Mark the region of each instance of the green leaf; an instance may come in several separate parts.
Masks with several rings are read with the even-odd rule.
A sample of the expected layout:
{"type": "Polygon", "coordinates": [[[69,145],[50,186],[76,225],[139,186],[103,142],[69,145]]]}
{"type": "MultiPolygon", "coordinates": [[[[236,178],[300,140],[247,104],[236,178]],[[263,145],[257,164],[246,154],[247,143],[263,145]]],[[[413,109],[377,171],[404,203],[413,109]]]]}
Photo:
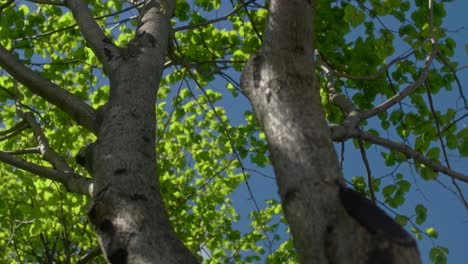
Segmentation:
{"type": "Polygon", "coordinates": [[[20,15],[27,15],[30,11],[28,6],[24,4],[21,4],[19,8],[18,7],[18,12],[22,14],[20,15]]]}
{"type": "Polygon", "coordinates": [[[347,5],[344,10],[344,21],[350,23],[352,27],[356,27],[364,22],[365,18],[366,18],[365,13],[358,9],[352,5],[347,5]]]}
{"type": "Polygon", "coordinates": [[[430,168],[429,168],[422,164],[419,164],[419,169],[421,176],[424,180],[432,180],[437,178],[439,173],[430,168]]]}
{"type": "Polygon", "coordinates": [[[380,188],[381,183],[381,179],[372,179],[372,189],[376,192],[378,192],[380,188]]]}
{"type": "Polygon", "coordinates": [[[408,217],[400,215],[398,215],[395,217],[395,221],[397,221],[401,226],[405,226],[408,222],[409,221],[408,217]]]}
{"type": "Polygon", "coordinates": [[[468,128],[463,128],[458,134],[457,132],[457,137],[461,140],[459,141],[460,143],[458,148],[459,154],[465,157],[468,156],[468,128]]]}
{"type": "Polygon", "coordinates": [[[440,148],[436,147],[429,149],[426,154],[428,158],[432,159],[430,160],[438,161],[439,159],[440,152],[440,148]]]}
{"type": "Polygon", "coordinates": [[[427,208],[424,206],[420,204],[419,204],[415,207],[416,219],[416,223],[420,225],[426,221],[427,215],[427,208]]]}
{"type": "Polygon", "coordinates": [[[437,239],[438,237],[438,233],[434,227],[431,227],[426,229],[426,233],[429,237],[437,239]]]}
{"type": "Polygon", "coordinates": [[[400,191],[404,192],[408,192],[410,190],[411,184],[409,181],[405,180],[401,180],[396,183],[399,185],[400,191]]]}
{"type": "Polygon", "coordinates": [[[41,233],[42,229],[42,225],[41,225],[40,221],[36,221],[31,224],[29,228],[29,234],[31,237],[35,237],[37,236],[41,233]]]}
{"type": "Polygon", "coordinates": [[[416,238],[416,239],[421,240],[422,238],[422,234],[420,230],[414,227],[412,227],[411,226],[410,231],[415,234],[416,238]]]}
{"type": "Polygon", "coordinates": [[[395,185],[388,185],[383,188],[382,192],[385,198],[387,198],[391,197],[396,190],[397,190],[397,186],[395,185]]]}
{"type": "Polygon", "coordinates": [[[362,193],[366,193],[365,192],[367,185],[365,181],[363,176],[358,176],[360,177],[352,177],[351,181],[352,179],[353,187],[354,187],[356,191],[358,191],[362,193]]]}
{"type": "Polygon", "coordinates": [[[448,134],[446,135],[446,139],[447,147],[450,149],[454,149],[458,147],[458,141],[456,136],[452,134],[448,134]]]}
{"type": "Polygon", "coordinates": [[[447,248],[439,246],[436,246],[430,249],[429,255],[431,262],[435,264],[446,264],[447,262],[447,256],[449,251],[447,248]]]}

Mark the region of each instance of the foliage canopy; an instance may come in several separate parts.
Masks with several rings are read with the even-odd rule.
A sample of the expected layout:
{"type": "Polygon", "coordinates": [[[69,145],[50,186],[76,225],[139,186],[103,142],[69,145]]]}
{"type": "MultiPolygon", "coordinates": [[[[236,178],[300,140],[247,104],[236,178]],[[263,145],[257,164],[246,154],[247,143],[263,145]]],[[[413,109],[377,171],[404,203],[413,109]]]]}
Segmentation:
{"type": "MultiPolygon", "coordinates": [[[[239,86],[239,74],[250,55],[259,50],[267,12],[264,1],[178,0],[173,20],[175,45],[168,59],[156,106],[158,129],[157,151],[161,188],[169,215],[177,233],[188,247],[209,263],[251,263],[265,260],[269,263],[293,263],[297,261],[276,194],[264,135],[253,113],[248,107],[239,86]],[[249,203],[234,201],[242,197],[249,203]]],[[[454,57],[457,44],[443,25],[445,1],[434,1],[431,9],[426,1],[387,0],[328,1],[318,0],[315,22],[317,58],[333,72],[326,75],[323,68],[317,67],[316,71],[321,83],[323,103],[329,123],[342,124],[345,118],[340,109],[330,101],[332,95],[327,87],[332,77],[335,92],[344,94],[361,110],[369,110],[415,83],[416,87],[405,99],[389,109],[375,114],[377,118],[362,121],[361,129],[376,138],[390,138],[397,146],[381,144],[386,148],[370,148],[376,141],[353,139],[358,150],[380,153],[385,163],[393,171],[388,178],[379,172],[370,180],[363,176],[351,177],[350,181],[356,189],[371,196],[375,193],[379,201],[396,213],[396,220],[411,230],[418,239],[434,239],[434,245],[428,254],[433,263],[446,263],[448,249],[437,244],[438,231],[433,227],[421,228],[428,218],[428,209],[423,202],[417,204],[411,214],[399,213],[408,193],[415,190],[417,181],[397,171],[402,164],[409,164],[423,180],[443,182],[465,203],[459,181],[437,172],[426,160],[418,159],[397,147],[405,144],[417,154],[451,169],[450,157],[468,155],[468,128],[458,125],[468,113],[467,103],[457,72],[461,69],[454,57]],[[438,51],[428,66],[426,57],[432,53],[431,39],[437,40],[438,51]],[[438,104],[437,97],[451,97],[454,102],[444,105],[438,104]]],[[[1,258],[4,263],[75,263],[96,248],[97,242],[86,217],[87,196],[67,192],[60,184],[0,162],[0,240],[1,258]]],[[[37,73],[84,100],[94,108],[104,105],[108,97],[109,83],[98,61],[83,39],[72,15],[59,1],[4,1],[0,2],[0,44],[37,73]]],[[[22,119],[25,112],[33,112],[52,149],[63,156],[76,173],[87,176],[87,171],[76,163],[75,157],[81,148],[95,140],[94,135],[71,121],[68,115],[29,90],[1,69],[0,80],[0,150],[41,166],[52,167],[39,153],[35,136],[22,119]]],[[[98,23],[116,44],[123,46],[134,37],[137,15],[135,7],[125,1],[89,1],[89,7],[98,23]]],[[[92,263],[101,263],[103,259],[95,258],[92,263]]]]}

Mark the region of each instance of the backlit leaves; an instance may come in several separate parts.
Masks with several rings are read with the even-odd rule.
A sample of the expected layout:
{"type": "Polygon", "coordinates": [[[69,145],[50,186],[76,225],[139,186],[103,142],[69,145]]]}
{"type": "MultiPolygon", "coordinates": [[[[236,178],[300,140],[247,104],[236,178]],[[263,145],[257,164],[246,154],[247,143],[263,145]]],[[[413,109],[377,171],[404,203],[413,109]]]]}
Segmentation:
{"type": "MultiPolygon", "coordinates": [[[[223,104],[228,96],[242,98],[238,85],[239,74],[249,57],[260,49],[267,12],[258,1],[242,7],[218,0],[177,1],[173,26],[186,28],[176,31],[175,59],[166,71],[159,90],[156,108],[158,125],[157,153],[162,194],[176,232],[190,249],[201,257],[205,251],[205,263],[298,263],[292,240],[288,235],[280,204],[274,200],[265,201],[261,209],[249,208],[248,228],[240,227],[241,215],[234,205],[233,194],[255,176],[243,168],[252,164],[259,168],[269,166],[269,155],[264,136],[252,111],[245,111],[235,122],[223,104]],[[200,25],[234,10],[232,16],[218,22],[200,25]],[[218,81],[226,74],[232,79],[218,81]]],[[[336,91],[344,94],[362,109],[369,109],[396,95],[418,78],[430,48],[427,1],[384,0],[330,1],[318,0],[315,18],[315,46],[336,71],[358,77],[375,75],[374,79],[365,81],[358,78],[336,78],[336,91]],[[387,69],[387,64],[395,58],[401,58],[387,69]]],[[[61,238],[65,232],[73,248],[71,263],[97,245],[85,215],[86,198],[68,194],[58,185],[0,163],[1,176],[0,193],[0,209],[0,248],[5,249],[1,260],[22,259],[26,262],[41,262],[47,248],[38,236],[43,236],[47,242],[57,241],[57,262],[66,262],[63,258],[67,242],[61,238]]],[[[17,1],[2,11],[0,18],[0,43],[17,55],[27,66],[97,108],[108,100],[109,86],[96,58],[84,41],[72,16],[65,8],[17,1]]],[[[415,93],[373,120],[361,124],[363,129],[374,135],[395,137],[432,160],[439,162],[443,154],[440,138],[451,152],[468,157],[468,130],[456,121],[467,111],[460,102],[431,111],[425,87],[419,87],[415,93]],[[438,131],[435,124],[435,114],[443,132],[438,131]]],[[[71,121],[67,115],[19,85],[19,89],[24,96],[23,102],[36,111],[53,148],[64,157],[81,175],[87,175],[86,171],[75,163],[74,157],[79,149],[96,139],[71,121]]],[[[411,164],[423,180],[436,179],[438,173],[399,152],[378,149],[385,165],[396,170],[390,178],[373,175],[371,186],[379,201],[392,208],[401,209],[407,200],[407,195],[413,187],[413,179],[396,171],[401,164],[411,164]]],[[[427,80],[429,92],[436,95],[458,90],[453,72],[459,65],[452,60],[457,44],[441,26],[446,13],[442,1],[434,1],[434,27],[440,51],[447,61],[438,56],[432,66],[427,80]]],[[[129,42],[134,35],[136,19],[125,20],[137,12],[113,13],[132,5],[119,1],[94,1],[89,6],[98,23],[116,44],[122,46],[129,42]]],[[[417,238],[438,238],[438,231],[432,227],[419,228],[423,223],[430,223],[426,206],[417,204],[412,216],[397,215],[396,219],[400,224],[409,226],[417,238]]],[[[11,97],[5,90],[12,91],[16,84],[4,74],[0,79],[0,92],[1,128],[9,128],[17,123],[18,117],[11,97]]],[[[25,131],[11,139],[0,143],[0,150],[22,149],[36,146],[31,131],[25,131]]],[[[320,77],[322,101],[329,122],[341,123],[345,115],[335,106],[330,104],[325,79],[320,77]]],[[[446,263],[448,249],[436,245],[428,254],[433,263],[446,263]]],[[[355,189],[368,196],[370,191],[366,177],[358,176],[351,179],[355,189]]],[[[50,167],[36,155],[29,155],[27,160],[50,167]]],[[[366,149],[373,149],[369,143],[365,142],[366,149]]]]}

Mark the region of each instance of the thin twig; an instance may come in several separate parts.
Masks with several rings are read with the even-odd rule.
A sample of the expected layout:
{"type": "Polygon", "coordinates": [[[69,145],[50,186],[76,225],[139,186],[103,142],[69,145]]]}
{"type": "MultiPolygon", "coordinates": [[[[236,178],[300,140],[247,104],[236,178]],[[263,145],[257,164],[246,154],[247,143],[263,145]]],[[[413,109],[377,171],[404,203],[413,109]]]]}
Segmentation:
{"type": "Polygon", "coordinates": [[[441,59],[445,66],[447,66],[450,70],[451,71],[457,85],[458,90],[461,98],[464,104],[464,108],[467,109],[468,109],[468,102],[463,92],[463,90],[462,85],[457,73],[458,69],[456,69],[451,65],[449,60],[448,59],[444,54],[440,53],[439,58],[441,58],[441,59]]]}
{"type": "Polygon", "coordinates": [[[5,151],[3,152],[11,155],[15,155],[32,154],[41,154],[40,149],[39,147],[35,147],[33,148],[27,148],[19,150],[5,151]]]}
{"type": "Polygon", "coordinates": [[[65,3],[64,5],[63,1],[44,0],[28,0],[26,1],[38,4],[55,5],[56,6],[65,6],[65,3]]]}
{"type": "Polygon", "coordinates": [[[385,111],[401,101],[415,90],[420,87],[425,80],[426,80],[429,73],[429,69],[431,64],[437,53],[438,49],[437,45],[433,45],[433,50],[427,58],[425,63],[423,69],[422,73],[416,81],[405,88],[400,92],[390,98],[381,104],[369,110],[362,112],[360,116],[361,121],[367,119],[385,111]]]}
{"type": "Polygon", "coordinates": [[[242,4],[242,8],[243,7],[246,14],[251,24],[252,28],[260,42],[262,41],[262,36],[258,29],[257,28],[251,15],[247,7],[248,4],[255,1],[255,0],[254,1],[250,1],[242,4]]]}
{"type": "Polygon", "coordinates": [[[28,128],[28,127],[27,123],[23,120],[16,124],[12,127],[6,130],[2,131],[0,131],[0,142],[6,140],[15,136],[22,132],[24,130],[28,128]]]}
{"type": "Polygon", "coordinates": [[[213,24],[218,22],[223,21],[227,19],[231,16],[233,15],[241,9],[243,8],[243,6],[251,2],[253,2],[256,0],[253,0],[238,6],[229,12],[225,15],[218,18],[202,22],[192,25],[187,25],[174,28],[173,31],[176,32],[185,30],[194,29],[213,24]]]}
{"type": "Polygon", "coordinates": [[[399,143],[386,139],[367,133],[363,131],[358,131],[356,136],[361,139],[384,147],[390,150],[400,152],[431,169],[437,172],[440,172],[458,180],[468,183],[468,176],[454,170],[446,167],[437,162],[432,160],[417,152],[411,148],[407,145],[399,143]]]}
{"type": "Polygon", "coordinates": [[[465,113],[465,114],[458,118],[453,121],[453,122],[446,126],[442,129],[442,133],[446,131],[456,124],[458,122],[462,120],[468,116],[468,113],[465,113]]]}
{"type": "MultiPolygon", "coordinates": [[[[433,115],[437,131],[438,138],[442,149],[442,151],[446,165],[448,169],[451,169],[450,163],[448,157],[446,149],[445,144],[442,138],[442,133],[438,116],[434,107],[432,97],[430,90],[430,86],[429,82],[425,82],[427,96],[428,96],[429,105],[431,110],[432,115],[433,115]]],[[[466,209],[468,209],[468,204],[459,185],[457,183],[453,177],[451,180],[453,185],[454,185],[457,190],[459,197],[463,203],[466,209]]]]}
{"type": "MultiPolygon", "coordinates": [[[[164,125],[162,132],[164,134],[170,122],[170,120],[172,116],[175,111],[176,107],[174,105],[174,108],[173,106],[165,124],[164,125]]],[[[174,98],[178,98],[176,97],[179,96],[181,89],[182,85],[182,81],[180,81],[177,91],[177,92],[174,98]]],[[[158,145],[162,137],[158,137],[157,144],[155,145],[158,145]]],[[[184,71],[181,79],[184,79],[185,77],[185,73],[184,71]]]]}
{"type": "Polygon", "coordinates": [[[468,65],[465,65],[461,66],[455,70],[457,72],[468,68],[468,65]]]}
{"type": "Polygon", "coordinates": [[[358,139],[359,146],[361,154],[366,170],[367,178],[367,182],[370,193],[371,200],[374,205],[376,204],[376,199],[373,188],[372,183],[372,175],[369,162],[367,156],[364,145],[362,141],[363,140],[358,139]]]}

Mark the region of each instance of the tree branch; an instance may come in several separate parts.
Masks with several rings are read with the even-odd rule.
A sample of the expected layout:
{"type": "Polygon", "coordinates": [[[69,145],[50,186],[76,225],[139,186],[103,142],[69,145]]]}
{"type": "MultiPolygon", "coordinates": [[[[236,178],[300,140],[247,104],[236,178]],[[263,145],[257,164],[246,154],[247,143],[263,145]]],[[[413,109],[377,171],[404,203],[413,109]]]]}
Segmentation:
{"type": "Polygon", "coordinates": [[[25,87],[57,107],[71,116],[76,122],[92,132],[97,133],[97,126],[95,110],[78,97],[70,93],[64,89],[44,78],[35,72],[25,66],[14,56],[1,45],[0,46],[0,66],[6,70],[9,74],[24,85],[25,87]]]}
{"type": "Polygon", "coordinates": [[[36,147],[32,148],[28,148],[17,150],[8,151],[4,151],[4,153],[11,155],[15,155],[32,154],[41,154],[40,149],[39,147],[36,147]]]}
{"type": "Polygon", "coordinates": [[[54,151],[50,146],[48,140],[45,135],[42,129],[36,121],[33,114],[30,112],[25,113],[21,113],[22,116],[26,121],[33,132],[39,145],[39,149],[41,153],[43,158],[47,161],[56,169],[65,173],[73,172],[73,170],[67,163],[64,158],[54,151]]]}
{"type": "Polygon", "coordinates": [[[438,52],[438,46],[434,44],[433,47],[433,51],[429,54],[424,65],[423,70],[420,76],[416,81],[405,88],[400,92],[390,98],[381,104],[369,110],[361,112],[360,117],[361,121],[367,119],[387,110],[388,109],[401,101],[415,90],[420,87],[425,80],[426,80],[429,73],[429,68],[433,60],[438,52]]]}
{"type": "Polygon", "coordinates": [[[370,193],[370,197],[373,205],[377,204],[376,203],[376,199],[374,191],[372,184],[372,174],[366,151],[362,140],[358,140],[360,150],[363,161],[366,169],[367,177],[367,182],[370,193]]]}
{"type": "Polygon", "coordinates": [[[104,46],[105,42],[108,38],[98,24],[90,11],[87,6],[86,1],[69,0],[65,0],[65,3],[71,11],[87,43],[87,46],[91,48],[99,60],[103,64],[105,72],[108,66],[107,59],[104,50],[104,46]]]}
{"type": "Polygon", "coordinates": [[[20,133],[25,129],[28,127],[26,122],[24,120],[20,122],[19,122],[9,129],[2,131],[0,131],[0,142],[12,137],[20,133]]]}
{"type": "Polygon", "coordinates": [[[46,0],[27,0],[28,2],[32,2],[38,4],[54,5],[59,6],[64,6],[64,5],[63,1],[46,0]]]}
{"type": "Polygon", "coordinates": [[[442,129],[442,133],[446,131],[456,124],[460,121],[467,117],[468,117],[468,113],[466,113],[460,117],[456,119],[448,125],[446,126],[442,129]]]}
{"type": "MultiPolygon", "coordinates": [[[[446,166],[447,166],[448,169],[452,169],[449,161],[447,152],[444,141],[443,141],[439,118],[435,109],[430,89],[430,85],[428,81],[426,79],[425,83],[428,100],[431,112],[434,118],[435,123],[437,131],[438,138],[440,143],[446,166]]],[[[461,200],[463,203],[466,209],[468,209],[468,204],[466,200],[460,187],[453,177],[452,179],[452,183],[455,187],[461,200]]]]}
{"type": "Polygon", "coordinates": [[[73,173],[69,173],[63,172],[53,169],[41,166],[31,163],[19,158],[14,157],[7,153],[0,150],[0,161],[28,172],[35,174],[43,178],[49,179],[64,184],[65,188],[70,192],[78,193],[88,195],[92,194],[93,183],[92,179],[83,177],[83,176],[73,173]]]}
{"type": "Polygon", "coordinates": [[[468,183],[468,176],[461,173],[448,168],[435,161],[432,160],[417,152],[411,148],[407,145],[399,143],[389,140],[367,133],[363,131],[358,131],[356,136],[361,139],[381,146],[393,151],[398,151],[402,153],[420,163],[437,172],[440,172],[458,180],[468,183]]]}
{"type": "Polygon", "coordinates": [[[412,84],[408,86],[399,93],[392,97],[387,100],[378,106],[374,108],[367,111],[362,112],[360,116],[362,121],[378,114],[388,109],[401,101],[415,90],[422,85],[422,83],[426,80],[429,73],[429,68],[433,60],[437,55],[439,50],[436,37],[434,32],[433,15],[433,0],[428,0],[429,6],[429,17],[428,21],[430,34],[430,40],[432,45],[432,49],[431,53],[427,57],[422,72],[419,78],[412,84]]]}
{"type": "Polygon", "coordinates": [[[323,60],[317,49],[315,52],[316,59],[316,63],[322,70],[325,73],[327,81],[327,90],[330,95],[329,102],[339,107],[346,115],[346,117],[342,125],[333,124],[329,124],[333,140],[343,141],[353,136],[352,131],[357,127],[360,122],[360,118],[361,112],[357,106],[346,96],[337,92],[335,88],[335,84],[334,80],[336,72],[323,60]]]}

